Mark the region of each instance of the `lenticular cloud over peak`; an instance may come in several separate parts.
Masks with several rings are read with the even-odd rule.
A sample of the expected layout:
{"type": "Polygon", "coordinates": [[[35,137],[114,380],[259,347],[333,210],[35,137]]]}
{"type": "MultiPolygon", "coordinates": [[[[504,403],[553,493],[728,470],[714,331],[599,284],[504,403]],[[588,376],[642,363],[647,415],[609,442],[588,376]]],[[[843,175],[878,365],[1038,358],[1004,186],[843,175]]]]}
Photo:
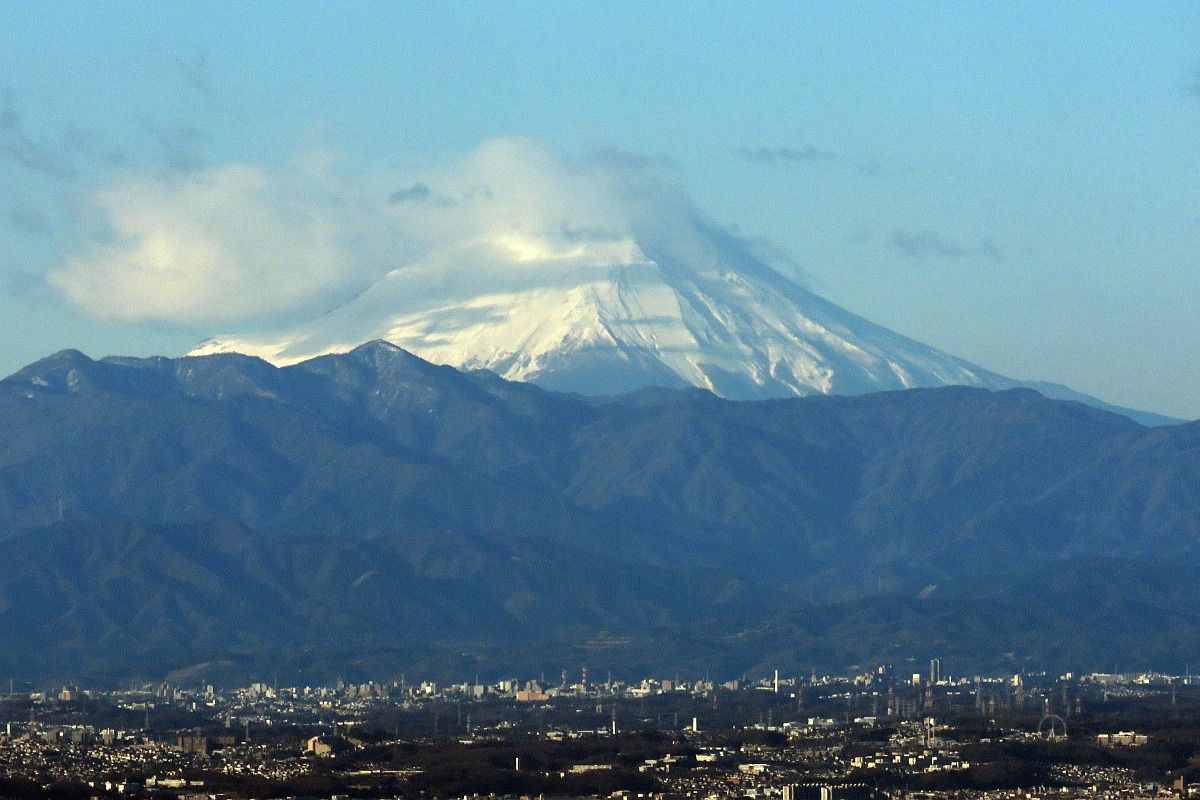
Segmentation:
{"type": "Polygon", "coordinates": [[[431,361],[466,369],[485,368],[507,378],[590,394],[609,394],[647,386],[699,386],[729,398],[779,397],[817,393],[849,393],[944,384],[1007,385],[1012,382],[868,322],[816,296],[764,262],[747,243],[704,218],[656,164],[608,152],[571,163],[528,139],[489,141],[459,165],[406,184],[422,188],[391,193],[387,213],[391,233],[419,255],[385,272],[349,301],[309,321],[266,334],[217,336],[192,351],[195,355],[237,351],[286,365],[326,353],[347,351],[368,340],[386,340],[431,361]]]}

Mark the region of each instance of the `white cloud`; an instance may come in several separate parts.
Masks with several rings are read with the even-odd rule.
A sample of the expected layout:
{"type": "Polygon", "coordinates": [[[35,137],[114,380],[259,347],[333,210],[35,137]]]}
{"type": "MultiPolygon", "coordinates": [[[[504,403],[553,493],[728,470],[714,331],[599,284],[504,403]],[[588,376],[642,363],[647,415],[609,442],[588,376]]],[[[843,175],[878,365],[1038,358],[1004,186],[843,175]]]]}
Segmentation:
{"type": "Polygon", "coordinates": [[[366,275],[386,268],[381,247],[386,239],[371,228],[385,219],[380,212],[332,192],[321,176],[299,169],[285,176],[248,165],[230,165],[185,175],[130,177],[106,188],[91,198],[112,229],[111,237],[49,272],[48,280],[89,313],[106,318],[190,322],[227,321],[275,315],[310,306],[329,293],[343,292],[366,275]]]}
{"type": "Polygon", "coordinates": [[[608,236],[630,235],[633,214],[629,198],[620,197],[620,189],[633,178],[632,172],[589,160],[571,161],[561,158],[540,142],[519,138],[506,138],[487,141],[460,162],[424,176],[416,185],[427,187],[431,197],[442,201],[395,204],[390,211],[405,230],[432,248],[463,243],[474,239],[520,238],[553,241],[590,234],[608,236]]]}
{"type": "Polygon", "coordinates": [[[605,149],[575,161],[562,158],[540,142],[510,137],[488,141],[457,163],[417,175],[375,176],[354,184],[336,175],[337,161],[318,153],[282,171],[247,165],[229,165],[188,174],[133,176],[109,186],[91,198],[112,229],[114,236],[71,258],[50,273],[47,280],[92,315],[115,319],[150,319],[188,323],[228,323],[296,317],[331,307],[390,271],[414,263],[452,263],[457,256],[491,246],[498,256],[448,268],[444,279],[485,282],[508,266],[541,263],[550,269],[556,255],[577,260],[583,254],[674,252],[676,261],[713,258],[720,247],[748,245],[702,219],[664,162],[605,149]]]}
{"type": "Polygon", "coordinates": [[[414,202],[409,188],[404,202],[392,203],[389,211],[410,240],[420,240],[426,253],[487,243],[508,255],[497,263],[509,262],[526,272],[532,262],[552,271],[559,260],[577,258],[586,253],[630,253],[634,247],[661,253],[714,251],[713,232],[728,233],[706,221],[691,202],[669,162],[605,148],[578,159],[565,159],[539,141],[519,138],[489,140],[454,166],[420,176],[404,185],[422,187],[422,199],[414,202]]]}

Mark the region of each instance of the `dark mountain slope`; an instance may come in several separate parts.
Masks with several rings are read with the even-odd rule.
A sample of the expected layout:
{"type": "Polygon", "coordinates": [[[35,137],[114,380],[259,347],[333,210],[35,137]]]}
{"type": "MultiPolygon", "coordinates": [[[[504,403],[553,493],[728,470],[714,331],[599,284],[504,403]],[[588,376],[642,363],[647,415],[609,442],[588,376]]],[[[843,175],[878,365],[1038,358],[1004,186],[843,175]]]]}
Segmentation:
{"type": "Polygon", "coordinates": [[[142,523],[58,524],[0,542],[0,560],[9,566],[0,577],[0,635],[6,643],[0,665],[11,672],[133,669],[147,663],[175,666],[235,654],[330,651],[368,653],[387,648],[490,646],[587,635],[589,631],[639,632],[703,621],[735,627],[765,610],[784,607],[786,597],[713,571],[671,572],[611,562],[542,543],[509,549],[464,536],[381,536],[364,539],[265,536],[229,521],[194,526],[155,526],[142,523]]]}
{"type": "MultiPolygon", "coordinates": [[[[181,359],[92,359],[67,350],[0,381],[0,529],[5,547],[31,547],[60,516],[80,530],[78,559],[56,563],[54,551],[10,552],[10,571],[5,614],[53,657],[77,657],[90,630],[99,652],[139,652],[130,644],[144,635],[158,650],[203,653],[216,642],[253,649],[287,641],[329,643],[327,634],[364,648],[411,643],[407,631],[489,646],[593,629],[646,630],[656,625],[722,626],[755,602],[778,611],[776,589],[794,593],[773,634],[790,647],[827,647],[846,656],[864,657],[906,624],[894,597],[912,597],[923,585],[1014,581],[1052,565],[1093,561],[1193,563],[1200,551],[1200,423],[1147,429],[1120,416],[1021,390],[939,389],[738,404],[698,391],[649,390],[599,402],[428,364],[392,346],[376,343],[283,369],[237,354],[181,359]],[[736,613],[709,603],[719,592],[694,576],[714,574],[744,603],[736,613]],[[262,629],[236,622],[238,597],[263,599],[262,629]],[[127,596],[116,590],[123,580],[138,589],[127,596]],[[20,615],[45,610],[36,625],[20,615]]],[[[962,622],[961,642],[1000,612],[997,597],[939,591],[915,618],[911,642],[962,622]]],[[[1095,617],[1046,615],[1046,606],[1024,608],[1017,593],[1009,616],[1050,626],[1097,625],[1095,617]]],[[[1178,617],[1178,647],[1190,642],[1191,618],[1178,617]]],[[[1102,653],[1092,632],[1083,631],[1080,653],[1102,653]]],[[[1106,596],[1082,574],[1072,590],[1106,596]]]]}
{"type": "Polygon", "coordinates": [[[410,447],[392,437],[384,423],[352,404],[338,401],[325,381],[311,387],[254,359],[222,356],[216,359],[90,361],[76,352],[52,357],[0,383],[0,520],[15,531],[53,521],[61,498],[69,517],[84,520],[131,518],[157,522],[193,522],[226,516],[266,530],[365,535],[393,530],[474,529],[480,503],[487,509],[504,508],[514,493],[481,473],[448,463],[439,453],[410,447]]]}
{"type": "Polygon", "coordinates": [[[1174,563],[1108,558],[1089,558],[1029,566],[1028,571],[927,586],[917,593],[889,594],[818,609],[784,611],[741,640],[747,652],[755,654],[759,670],[784,662],[802,667],[806,658],[819,665],[895,663],[937,655],[950,659],[963,674],[968,670],[1174,669],[1182,671],[1200,646],[1200,585],[1188,578],[1200,564],[1196,559],[1174,563]]]}

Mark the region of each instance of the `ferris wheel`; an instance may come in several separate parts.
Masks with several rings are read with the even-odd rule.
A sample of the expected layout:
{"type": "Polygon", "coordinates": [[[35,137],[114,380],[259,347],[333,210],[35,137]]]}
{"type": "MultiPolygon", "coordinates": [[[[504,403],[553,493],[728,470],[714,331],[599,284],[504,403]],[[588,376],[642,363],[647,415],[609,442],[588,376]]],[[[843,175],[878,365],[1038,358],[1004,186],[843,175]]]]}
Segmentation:
{"type": "Polygon", "coordinates": [[[1058,715],[1052,714],[1046,714],[1040,720],[1037,731],[1039,737],[1049,741],[1062,741],[1067,739],[1067,727],[1064,719],[1058,715]]]}

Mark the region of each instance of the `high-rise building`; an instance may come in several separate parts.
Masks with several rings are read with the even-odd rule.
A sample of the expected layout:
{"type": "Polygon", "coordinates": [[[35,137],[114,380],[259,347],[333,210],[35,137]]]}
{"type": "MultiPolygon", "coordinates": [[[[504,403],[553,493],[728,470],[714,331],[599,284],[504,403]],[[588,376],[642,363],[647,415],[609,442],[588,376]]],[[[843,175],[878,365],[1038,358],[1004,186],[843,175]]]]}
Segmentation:
{"type": "Polygon", "coordinates": [[[942,678],[942,664],[940,658],[934,658],[930,660],[929,677],[929,684],[938,684],[942,678]]]}

